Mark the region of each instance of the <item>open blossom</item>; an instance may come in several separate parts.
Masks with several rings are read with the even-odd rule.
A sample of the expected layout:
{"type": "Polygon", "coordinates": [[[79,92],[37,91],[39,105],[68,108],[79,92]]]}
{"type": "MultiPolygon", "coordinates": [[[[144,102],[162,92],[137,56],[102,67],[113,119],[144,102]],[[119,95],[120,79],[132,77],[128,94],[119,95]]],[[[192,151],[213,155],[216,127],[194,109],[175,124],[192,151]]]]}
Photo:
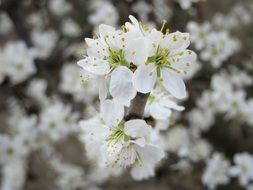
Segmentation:
{"type": "Polygon", "coordinates": [[[253,179],[253,156],[247,153],[244,153],[240,154],[236,154],[234,157],[235,166],[233,166],[231,167],[229,172],[232,177],[238,177],[239,179],[240,185],[244,186],[245,188],[253,179]]]}
{"type": "Polygon", "coordinates": [[[71,107],[67,105],[65,105],[60,102],[55,102],[45,108],[41,114],[39,121],[39,126],[38,126],[40,134],[44,135],[53,141],[57,141],[61,139],[63,139],[68,135],[76,131],[76,125],[75,125],[77,117],[77,114],[71,112],[71,107]]]}
{"type": "Polygon", "coordinates": [[[88,56],[78,62],[78,65],[87,71],[100,76],[109,75],[111,76],[109,91],[114,99],[128,105],[130,100],[134,98],[136,94],[136,90],[142,93],[149,93],[154,87],[158,79],[161,81],[165,89],[177,98],[181,99],[186,97],[185,85],[182,78],[181,74],[186,74],[189,67],[196,60],[196,54],[192,51],[187,49],[190,44],[189,35],[188,33],[175,32],[163,34],[162,32],[155,29],[149,30],[144,29],[134,17],[130,16],[131,23],[125,23],[124,30],[117,30],[110,26],[101,24],[99,27],[99,34],[97,39],[86,38],[86,42],[88,46],[87,51],[88,56]]]}
{"type": "Polygon", "coordinates": [[[100,155],[102,158],[102,163],[106,166],[124,168],[130,166],[134,166],[131,173],[134,178],[138,180],[154,175],[154,168],[158,161],[160,161],[164,156],[164,152],[158,147],[152,144],[149,140],[152,128],[144,120],[138,119],[130,120],[125,122],[123,119],[124,115],[124,106],[112,100],[105,100],[101,106],[101,114],[87,121],[82,121],[80,125],[85,134],[85,138],[87,142],[86,149],[90,155],[96,155],[98,150],[100,151],[100,155]]]}
{"type": "Polygon", "coordinates": [[[29,49],[23,41],[17,41],[13,42],[9,42],[4,48],[3,52],[0,56],[4,56],[0,60],[4,62],[5,69],[4,73],[10,77],[12,83],[15,84],[22,82],[29,76],[35,73],[36,72],[36,68],[34,64],[34,49],[29,49]]]}
{"type": "Polygon", "coordinates": [[[201,2],[202,1],[206,1],[204,0],[177,0],[179,3],[182,9],[187,10],[185,9],[190,9],[191,8],[193,3],[201,2]]]}
{"type": "Polygon", "coordinates": [[[230,179],[228,175],[229,167],[229,162],[224,159],[221,154],[215,153],[209,161],[208,159],[207,166],[202,177],[202,182],[209,188],[207,189],[214,190],[219,185],[223,185],[229,183],[230,179]]]}
{"type": "Polygon", "coordinates": [[[44,31],[37,30],[33,30],[32,33],[31,37],[35,47],[35,53],[36,57],[40,59],[44,59],[48,58],[51,54],[53,50],[54,49],[57,42],[58,37],[56,32],[52,30],[44,31]]]}
{"type": "Polygon", "coordinates": [[[116,26],[119,19],[119,16],[117,10],[114,6],[110,1],[98,0],[97,0],[90,1],[91,5],[90,3],[91,11],[94,12],[90,14],[88,19],[91,24],[95,25],[102,24],[106,24],[114,26],[116,26]]]}
{"type": "Polygon", "coordinates": [[[69,63],[64,65],[61,71],[61,77],[60,90],[65,93],[70,94],[74,97],[75,100],[79,102],[84,101],[84,102],[89,103],[93,101],[96,96],[97,98],[98,92],[98,82],[100,82],[96,79],[92,78],[94,76],[88,75],[84,70],[80,69],[76,64],[74,64],[69,63]],[[84,81],[80,81],[80,76],[83,80],[84,81]]]}
{"type": "Polygon", "coordinates": [[[87,38],[85,39],[88,46],[87,51],[88,56],[78,62],[78,65],[82,67],[85,70],[96,75],[102,76],[110,74],[111,77],[109,90],[111,95],[117,100],[124,103],[126,105],[130,104],[130,100],[134,98],[136,94],[136,91],[133,87],[132,80],[133,73],[130,69],[132,64],[139,65],[145,62],[147,58],[146,51],[145,52],[146,46],[145,39],[141,37],[134,38],[135,33],[119,31],[112,27],[107,25],[103,24],[99,26],[99,35],[97,39],[93,39],[87,38]]]}
{"type": "Polygon", "coordinates": [[[156,88],[156,89],[152,91],[149,97],[145,108],[145,112],[146,116],[150,115],[154,118],[158,120],[166,120],[170,118],[172,112],[171,110],[173,109],[179,111],[183,111],[185,107],[177,105],[176,102],[174,102],[171,95],[165,91],[165,92],[158,88],[156,88]]]}
{"type": "Polygon", "coordinates": [[[154,87],[158,79],[161,81],[165,89],[177,98],[181,99],[186,97],[185,85],[182,78],[181,74],[186,74],[188,69],[192,63],[196,61],[196,54],[192,51],[187,49],[190,44],[189,33],[182,33],[178,31],[173,33],[169,33],[168,30],[165,35],[160,31],[153,29],[148,33],[144,31],[144,30],[135,18],[130,16],[132,24],[128,23],[126,24],[126,28],[131,31],[139,30],[139,34],[144,34],[147,44],[148,52],[148,57],[147,61],[138,66],[133,76],[133,84],[136,90],[143,93],[147,93],[151,91],[154,87]]]}

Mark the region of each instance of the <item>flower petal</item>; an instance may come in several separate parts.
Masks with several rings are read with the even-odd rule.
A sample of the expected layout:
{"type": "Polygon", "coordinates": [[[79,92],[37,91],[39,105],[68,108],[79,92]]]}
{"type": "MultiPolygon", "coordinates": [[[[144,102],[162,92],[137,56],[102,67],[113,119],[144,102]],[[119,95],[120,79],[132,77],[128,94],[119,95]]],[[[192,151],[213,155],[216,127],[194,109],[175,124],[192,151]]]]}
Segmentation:
{"type": "Polygon", "coordinates": [[[147,37],[148,39],[148,47],[149,45],[148,49],[149,47],[148,55],[151,56],[155,54],[157,50],[158,46],[159,45],[161,40],[163,36],[162,32],[158,31],[155,29],[153,29],[147,37]]]}
{"type": "Polygon", "coordinates": [[[119,122],[120,123],[124,116],[124,106],[118,102],[113,100],[105,100],[105,101],[101,103],[101,115],[106,124],[110,126],[118,126],[119,122]]]}
{"type": "Polygon", "coordinates": [[[169,118],[171,114],[172,113],[170,109],[163,106],[156,102],[155,102],[151,104],[150,107],[149,112],[150,110],[150,115],[156,119],[159,120],[165,120],[169,118]]]}
{"type": "Polygon", "coordinates": [[[160,46],[162,48],[168,48],[172,51],[173,50],[183,50],[187,48],[190,44],[189,33],[182,33],[178,31],[177,32],[171,33],[165,36],[165,38],[161,41],[160,46]]]}
{"type": "Polygon", "coordinates": [[[138,91],[142,93],[149,93],[153,88],[156,82],[157,76],[155,64],[151,63],[147,65],[144,64],[139,66],[135,72],[134,71],[133,80],[133,85],[137,91],[138,91]]]}
{"type": "Polygon", "coordinates": [[[135,140],[130,140],[130,142],[131,142],[140,146],[140,147],[144,147],[146,145],[146,141],[144,137],[140,137],[142,138],[139,138],[135,140]]]}
{"type": "Polygon", "coordinates": [[[109,68],[110,69],[108,64],[105,60],[99,59],[95,57],[88,57],[86,58],[81,60],[76,63],[83,68],[85,70],[91,73],[98,75],[103,75],[109,72],[109,68]]]}
{"type": "Polygon", "coordinates": [[[148,133],[149,135],[152,129],[151,126],[147,125],[147,123],[143,120],[139,119],[135,119],[133,120],[128,121],[125,123],[125,127],[124,130],[125,134],[126,134],[134,138],[139,137],[143,137],[148,135],[148,133]]]}
{"type": "Polygon", "coordinates": [[[179,99],[182,99],[186,97],[186,91],[184,82],[180,75],[176,74],[175,72],[171,71],[170,70],[165,68],[166,69],[162,69],[162,76],[163,80],[162,83],[165,89],[171,93],[174,96],[179,99]]]}
{"type": "Polygon", "coordinates": [[[147,46],[146,38],[142,37],[141,38],[133,39],[128,39],[126,43],[125,56],[126,60],[129,62],[131,62],[136,65],[140,65],[145,63],[148,57],[147,46]]]}
{"type": "Polygon", "coordinates": [[[111,74],[111,78],[109,91],[113,98],[118,101],[127,106],[129,105],[131,100],[135,97],[137,92],[136,91],[133,86],[132,82],[132,78],[133,74],[131,70],[123,66],[118,66],[111,74]]]}
{"type": "Polygon", "coordinates": [[[99,99],[100,101],[104,101],[106,99],[108,92],[107,85],[107,81],[105,77],[101,76],[98,77],[99,85],[99,99]]]}
{"type": "Polygon", "coordinates": [[[183,111],[185,108],[182,106],[178,105],[173,101],[169,99],[164,100],[160,101],[160,105],[165,106],[165,107],[173,109],[179,111],[183,111]]]}

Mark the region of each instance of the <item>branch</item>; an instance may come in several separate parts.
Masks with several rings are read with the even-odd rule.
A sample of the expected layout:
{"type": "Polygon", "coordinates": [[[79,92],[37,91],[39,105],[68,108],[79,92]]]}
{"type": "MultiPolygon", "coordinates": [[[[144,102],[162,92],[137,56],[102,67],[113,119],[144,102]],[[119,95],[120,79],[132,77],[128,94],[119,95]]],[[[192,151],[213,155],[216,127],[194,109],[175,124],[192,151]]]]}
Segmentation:
{"type": "Polygon", "coordinates": [[[126,121],[132,119],[142,119],[143,117],[145,106],[148,99],[150,93],[145,94],[138,92],[137,93],[137,94],[135,98],[131,101],[130,106],[125,117],[125,119],[126,121]]]}

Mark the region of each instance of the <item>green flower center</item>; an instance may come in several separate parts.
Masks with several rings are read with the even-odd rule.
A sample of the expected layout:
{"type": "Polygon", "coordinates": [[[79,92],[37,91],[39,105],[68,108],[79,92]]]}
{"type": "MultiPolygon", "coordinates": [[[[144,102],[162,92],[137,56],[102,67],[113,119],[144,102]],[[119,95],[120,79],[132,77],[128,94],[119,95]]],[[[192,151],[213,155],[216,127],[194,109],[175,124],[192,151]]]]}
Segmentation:
{"type": "Polygon", "coordinates": [[[110,55],[107,58],[108,61],[111,68],[114,68],[120,65],[128,67],[131,65],[125,60],[124,51],[122,49],[118,50],[114,51],[116,50],[112,50],[110,47],[109,52],[110,55]]]}
{"type": "Polygon", "coordinates": [[[111,127],[110,131],[111,133],[108,138],[107,141],[109,146],[116,143],[123,141],[127,142],[128,141],[130,140],[130,137],[124,133],[124,128],[125,124],[126,123],[122,122],[118,125],[120,126],[112,127],[111,127]]]}

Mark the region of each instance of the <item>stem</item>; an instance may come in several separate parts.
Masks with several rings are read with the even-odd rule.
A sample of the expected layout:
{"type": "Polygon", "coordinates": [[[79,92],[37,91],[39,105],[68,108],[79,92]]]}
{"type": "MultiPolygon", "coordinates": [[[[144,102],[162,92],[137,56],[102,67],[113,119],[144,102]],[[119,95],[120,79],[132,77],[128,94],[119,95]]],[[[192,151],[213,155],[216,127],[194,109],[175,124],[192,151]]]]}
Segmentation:
{"type": "Polygon", "coordinates": [[[126,121],[132,119],[142,119],[143,117],[145,106],[146,104],[150,93],[145,94],[138,92],[137,93],[137,94],[135,98],[131,101],[130,106],[125,117],[125,119],[126,121]]]}

